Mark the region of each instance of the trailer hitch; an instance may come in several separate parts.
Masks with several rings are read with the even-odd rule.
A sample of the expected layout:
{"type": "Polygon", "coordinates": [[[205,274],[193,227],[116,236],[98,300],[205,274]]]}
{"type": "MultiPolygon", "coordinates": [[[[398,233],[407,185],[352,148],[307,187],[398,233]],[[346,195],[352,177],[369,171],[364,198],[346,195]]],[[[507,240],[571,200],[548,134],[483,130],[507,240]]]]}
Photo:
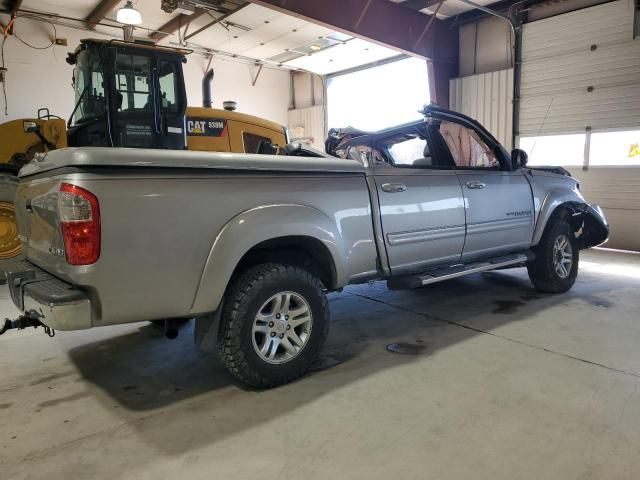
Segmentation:
{"type": "Polygon", "coordinates": [[[25,315],[20,315],[17,319],[13,320],[6,318],[5,319],[3,324],[0,324],[0,335],[4,334],[7,330],[16,329],[22,330],[30,327],[37,328],[42,326],[46,335],[50,337],[55,337],[55,330],[41,323],[39,319],[33,316],[27,314],[23,314],[25,315]]]}

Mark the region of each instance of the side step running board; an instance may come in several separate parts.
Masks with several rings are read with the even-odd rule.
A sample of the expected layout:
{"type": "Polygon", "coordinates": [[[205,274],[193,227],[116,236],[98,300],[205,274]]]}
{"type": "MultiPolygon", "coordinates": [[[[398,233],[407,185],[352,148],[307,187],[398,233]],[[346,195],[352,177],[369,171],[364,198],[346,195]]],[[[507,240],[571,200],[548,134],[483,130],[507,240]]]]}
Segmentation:
{"type": "Polygon", "coordinates": [[[397,277],[391,277],[387,282],[388,288],[392,290],[411,289],[446,280],[480,272],[498,269],[525,263],[529,259],[525,253],[519,254],[512,254],[494,258],[486,261],[454,266],[411,275],[405,275],[397,277]]]}

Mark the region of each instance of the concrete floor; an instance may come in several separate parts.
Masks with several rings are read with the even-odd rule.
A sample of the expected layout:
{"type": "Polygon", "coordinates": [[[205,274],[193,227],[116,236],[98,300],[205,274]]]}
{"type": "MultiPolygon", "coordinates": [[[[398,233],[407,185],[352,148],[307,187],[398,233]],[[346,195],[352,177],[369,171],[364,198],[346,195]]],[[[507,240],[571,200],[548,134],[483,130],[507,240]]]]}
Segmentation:
{"type": "MultiPolygon", "coordinates": [[[[482,274],[413,291],[389,292],[383,283],[353,287],[331,296],[332,330],[318,370],[294,383],[271,391],[257,392],[239,388],[212,357],[195,351],[189,330],[171,343],[148,323],[56,335],[50,340],[41,331],[9,332],[0,339],[0,479],[239,479],[243,478],[364,479],[640,479],[640,347],[639,296],[640,292],[640,255],[593,251],[583,253],[580,276],[572,292],[554,297],[534,292],[523,270],[482,274]],[[392,342],[408,342],[414,355],[391,354],[385,347],[392,342]]],[[[14,314],[5,290],[0,291],[0,317],[14,314]]]]}

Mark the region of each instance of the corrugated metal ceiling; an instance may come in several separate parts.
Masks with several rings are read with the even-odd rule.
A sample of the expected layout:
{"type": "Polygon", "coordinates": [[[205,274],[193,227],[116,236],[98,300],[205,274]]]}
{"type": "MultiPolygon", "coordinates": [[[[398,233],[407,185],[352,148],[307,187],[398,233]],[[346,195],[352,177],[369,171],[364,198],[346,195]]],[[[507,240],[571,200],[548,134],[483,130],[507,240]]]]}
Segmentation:
{"type": "MultiPolygon", "coordinates": [[[[445,0],[438,12],[438,18],[445,19],[474,9],[473,7],[465,3],[455,0],[445,0]]],[[[439,2],[436,0],[388,0],[390,1],[423,13],[433,14],[439,2]]],[[[496,0],[472,0],[476,3],[483,6],[487,6],[498,1],[496,0]]]]}
{"type": "MultiPolygon", "coordinates": [[[[313,51],[311,55],[297,55],[295,60],[283,63],[284,67],[308,70],[317,73],[332,73],[343,69],[356,67],[373,61],[398,55],[397,51],[360,40],[346,48],[339,44],[326,50],[321,48],[317,53],[311,43],[322,37],[330,36],[335,33],[332,29],[322,26],[254,4],[248,4],[225,19],[225,21],[211,26],[188,40],[194,46],[218,51],[250,60],[271,62],[277,64],[272,58],[301,48],[313,51]]],[[[53,14],[65,15],[76,18],[86,18],[97,4],[98,0],[82,2],[70,0],[24,0],[22,8],[53,14]]],[[[157,30],[180,13],[168,14],[160,9],[160,0],[139,0],[134,4],[143,17],[143,24],[133,34],[145,38],[152,30],[157,30]]],[[[216,14],[207,13],[195,19],[186,26],[166,37],[159,43],[175,46],[185,34],[193,33],[214,20],[216,14]]],[[[114,21],[117,9],[124,5],[126,0],[122,0],[106,18],[114,21]]],[[[106,29],[105,33],[114,34],[114,29],[106,29]]],[[[229,0],[238,4],[238,0],[229,0]]]]}

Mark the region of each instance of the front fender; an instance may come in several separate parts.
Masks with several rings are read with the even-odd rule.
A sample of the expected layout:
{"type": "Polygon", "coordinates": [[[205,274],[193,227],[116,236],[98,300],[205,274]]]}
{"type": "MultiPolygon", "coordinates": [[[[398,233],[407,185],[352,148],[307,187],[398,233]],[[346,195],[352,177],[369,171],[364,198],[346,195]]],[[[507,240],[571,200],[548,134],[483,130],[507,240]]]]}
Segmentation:
{"type": "Polygon", "coordinates": [[[344,261],[346,257],[342,237],[334,221],[324,213],[312,207],[294,204],[281,204],[261,206],[245,211],[230,220],[220,231],[213,243],[197,288],[190,312],[195,315],[214,311],[218,308],[234,270],[244,255],[255,246],[265,241],[288,236],[304,236],[313,238],[322,242],[328,250],[333,260],[338,286],[346,283],[346,277],[344,261]]]}
{"type": "Polygon", "coordinates": [[[532,246],[537,245],[540,241],[545,228],[549,220],[560,205],[568,206],[573,209],[577,206],[586,206],[584,199],[576,190],[558,189],[560,190],[552,190],[547,193],[542,203],[537,217],[532,240],[532,246]]]}
{"type": "Polygon", "coordinates": [[[583,212],[582,218],[583,222],[582,226],[583,230],[579,238],[581,248],[588,248],[601,245],[608,240],[610,232],[610,228],[605,216],[600,206],[598,205],[587,205],[583,212]]]}
{"type": "Polygon", "coordinates": [[[608,239],[610,231],[608,223],[600,206],[587,204],[581,196],[573,192],[559,191],[552,191],[545,197],[536,222],[532,244],[533,247],[538,244],[546,227],[548,222],[553,215],[560,207],[568,209],[572,217],[571,223],[576,231],[583,229],[578,238],[580,249],[593,247],[605,243],[608,239]]]}

